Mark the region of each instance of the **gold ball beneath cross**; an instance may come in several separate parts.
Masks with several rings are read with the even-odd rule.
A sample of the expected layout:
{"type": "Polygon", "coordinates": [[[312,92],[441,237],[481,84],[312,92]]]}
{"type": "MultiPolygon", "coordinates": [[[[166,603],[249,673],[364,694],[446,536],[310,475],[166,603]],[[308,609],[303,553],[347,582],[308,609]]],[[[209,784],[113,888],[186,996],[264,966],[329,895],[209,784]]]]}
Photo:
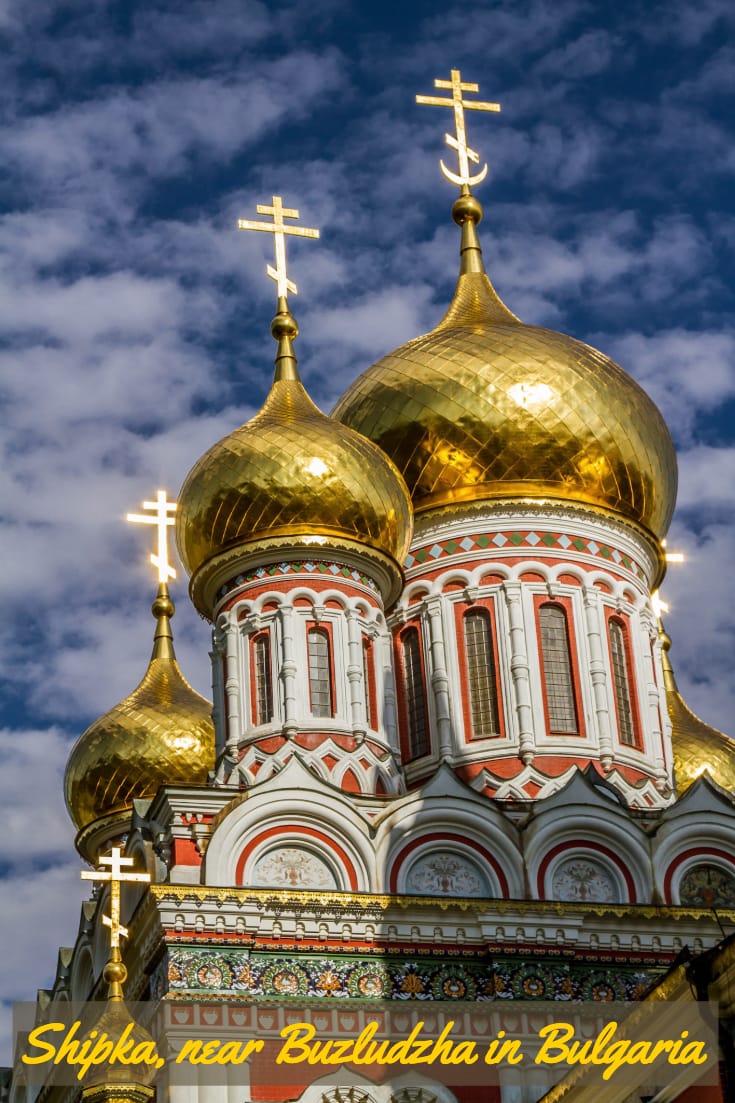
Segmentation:
{"type": "Polygon", "coordinates": [[[122,961],[108,961],[105,966],[103,972],[103,977],[107,984],[119,983],[122,984],[126,981],[128,974],[127,968],[122,961]]]}
{"type": "Polygon", "coordinates": [[[153,616],[157,618],[163,616],[172,617],[175,612],[175,608],[174,604],[168,596],[158,595],[152,604],[151,609],[153,616]]]}
{"type": "Polygon", "coordinates": [[[477,198],[471,194],[467,193],[459,196],[455,201],[452,207],[452,217],[456,224],[460,226],[468,221],[472,221],[475,225],[479,224],[483,216],[483,209],[481,204],[477,198]]]}

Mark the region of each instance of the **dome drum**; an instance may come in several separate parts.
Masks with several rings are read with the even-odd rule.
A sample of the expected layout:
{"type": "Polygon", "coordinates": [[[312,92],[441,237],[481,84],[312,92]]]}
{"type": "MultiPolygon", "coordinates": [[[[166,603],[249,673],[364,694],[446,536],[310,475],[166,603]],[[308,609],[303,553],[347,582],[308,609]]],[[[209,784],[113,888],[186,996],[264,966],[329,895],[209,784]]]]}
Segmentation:
{"type": "Polygon", "coordinates": [[[306,534],[296,532],[265,539],[258,539],[224,550],[205,563],[190,580],[190,592],[193,603],[199,610],[210,609],[210,617],[214,623],[219,613],[237,600],[245,578],[262,568],[277,566],[279,569],[302,560],[318,561],[322,559],[334,560],[370,579],[375,584],[370,588],[386,606],[392,605],[400,594],[403,583],[403,575],[395,560],[375,549],[369,549],[359,543],[327,534],[306,534]]]}

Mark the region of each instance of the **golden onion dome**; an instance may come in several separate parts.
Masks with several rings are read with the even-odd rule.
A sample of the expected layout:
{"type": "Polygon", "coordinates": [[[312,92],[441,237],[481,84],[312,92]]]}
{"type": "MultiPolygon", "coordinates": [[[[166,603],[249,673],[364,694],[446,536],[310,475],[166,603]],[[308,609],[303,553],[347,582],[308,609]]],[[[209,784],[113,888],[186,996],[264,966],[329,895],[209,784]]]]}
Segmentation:
{"type": "Polygon", "coordinates": [[[675,781],[678,792],[682,793],[699,777],[706,773],[720,786],[730,792],[735,791],[735,741],[722,732],[706,724],[685,703],[678,689],[669,656],[671,640],[667,633],[662,633],[662,656],[668,712],[672,725],[672,741],[675,781]]]}
{"type": "Polygon", "coordinates": [[[170,621],[175,609],[165,584],[160,584],[152,609],[156,622],[152,656],[143,680],[133,692],[87,728],[73,747],[67,763],[64,786],[67,808],[78,831],[83,831],[97,819],[130,811],[135,798],[152,798],[161,784],[206,784],[208,772],[214,768],[214,728],[211,716],[212,704],[197,693],[183,677],[175,657],[170,621]]]}
{"type": "Polygon", "coordinates": [[[453,219],[462,227],[461,266],[455,293],[447,313],[435,329],[383,357],[352,384],[333,410],[333,416],[372,439],[391,457],[407,482],[416,512],[453,504],[511,497],[571,499],[623,515],[662,536],[668,528],[676,497],[677,471],[673,442],[661,414],[643,389],[614,362],[592,347],[561,333],[524,324],[501,302],[485,272],[476,229],[483,210],[473,195],[463,195],[453,204],[453,219]]]}
{"type": "Polygon", "coordinates": [[[367,547],[390,564],[389,599],[396,597],[401,583],[400,565],[405,561],[412,530],[411,502],[405,483],[391,461],[369,439],[322,413],[310,399],[299,378],[291,342],[299,330],[282,299],[271,329],[278,343],[274,381],[262,409],[252,419],[214,445],[192,468],[181,489],[177,514],[176,537],[180,556],[191,577],[191,598],[203,614],[211,614],[211,601],[205,595],[205,582],[242,547],[311,547],[318,544],[367,547]]]}

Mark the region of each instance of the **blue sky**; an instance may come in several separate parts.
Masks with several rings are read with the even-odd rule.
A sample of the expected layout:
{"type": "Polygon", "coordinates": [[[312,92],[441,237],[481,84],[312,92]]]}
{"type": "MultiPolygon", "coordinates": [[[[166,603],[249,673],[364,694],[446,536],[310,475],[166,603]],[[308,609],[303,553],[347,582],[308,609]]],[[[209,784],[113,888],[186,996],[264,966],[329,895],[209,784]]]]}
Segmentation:
{"type": "MultiPolygon", "coordinates": [[[[0,929],[6,951],[0,999],[27,998],[52,977],[58,943],[74,942],[80,889],[72,829],[61,800],[61,775],[70,743],[89,722],[134,688],[147,662],[153,623],[148,610],[153,591],[144,533],[125,525],[123,516],[161,485],[174,495],[198,455],[259,408],[272,371],[273,284],[263,276],[271,240],[234,230],[275,192],[323,232],[320,243],[297,243],[290,250],[303,377],[324,410],[379,355],[436,324],[457,273],[457,233],[448,215],[454,192],[437,170],[449,114],[413,103],[454,66],[504,107],[501,115],[470,116],[471,140],[491,169],[478,193],[486,208],[481,231],[488,271],[509,307],[526,321],[564,330],[610,354],[644,385],[664,412],[680,453],[680,498],[668,544],[689,557],[663,584],[678,680],[695,712],[732,734],[735,692],[731,675],[735,613],[729,576],[735,543],[735,383],[733,141],[734,10],[728,0],[618,5],[571,0],[521,3],[461,3],[350,4],[337,0],[263,4],[249,0],[159,0],[117,4],[100,0],[0,0],[3,175],[0,181],[0,397],[3,406],[0,487],[2,716],[0,720],[0,802],[5,810],[0,929]]],[[[187,677],[204,694],[209,685],[207,628],[187,605],[185,580],[175,583],[177,652],[187,677]]]]}

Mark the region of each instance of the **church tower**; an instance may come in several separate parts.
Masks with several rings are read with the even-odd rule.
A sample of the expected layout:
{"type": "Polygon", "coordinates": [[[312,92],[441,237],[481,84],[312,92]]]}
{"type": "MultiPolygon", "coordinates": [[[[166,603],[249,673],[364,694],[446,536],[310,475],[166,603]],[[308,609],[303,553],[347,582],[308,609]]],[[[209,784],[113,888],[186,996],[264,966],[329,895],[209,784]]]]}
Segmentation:
{"type": "Polygon", "coordinates": [[[74,745],[67,763],[64,786],[66,804],[77,832],[76,847],[85,859],[93,863],[110,845],[119,845],[128,833],[134,799],[150,799],[162,784],[205,784],[214,765],[214,736],[210,703],[189,686],[180,669],[175,655],[171,620],[176,610],[168,590],[168,580],[176,575],[167,558],[166,529],[173,524],[174,503],[167,502],[165,491],[159,491],[156,500],[144,502],[145,513],[128,515],[129,521],[157,526],[157,552],[150,555],[160,583],[151,610],[156,622],[152,654],[144,677],[134,691],[88,727],[74,745]]]}
{"type": "MultiPolygon", "coordinates": [[[[117,842],[152,878],[126,905],[128,991],[187,1017],[185,1032],[215,1030],[202,1010],[217,1002],[256,1030],[261,1001],[314,1001],[336,1031],[341,1010],[365,1017],[380,999],[418,1007],[452,1000],[502,1027],[505,1001],[640,1000],[672,969],[685,997],[721,996],[735,984],[735,954],[722,952],[722,922],[735,923],[735,744],[690,713],[676,686],[656,596],[666,568],[665,538],[676,499],[676,459],[669,431],[652,401],[625,371],[602,353],[567,335],[525,324],[502,303],[485,270],[478,233],[483,209],[472,191],[488,171],[467,141],[465,112],[498,110],[455,70],[420,102],[452,109],[456,132],[446,136],[458,166],[441,170],[460,191],[451,211],[460,235],[460,272],[451,302],[436,327],[383,357],[353,382],[328,417],[310,400],[298,373],[285,238],[317,237],[277,195],[239,228],[274,234],[277,311],[270,328],[276,344],[274,379],[260,412],[211,447],[186,476],[175,511],[177,543],[195,608],[212,624],[213,711],[183,680],[173,653],[166,542],[175,507],[164,496],[144,504],[159,529],[154,655],[140,687],[82,734],[68,761],[66,793],[80,851],[89,861],[117,842]]],[[[85,903],[75,946],[61,952],[53,996],[85,1000],[105,986],[102,896],[85,903]]],[[[330,1103],[471,1103],[472,1096],[437,1086],[355,1084],[330,1103]]],[[[228,1072],[227,1099],[264,1099],[268,1072],[256,1063],[228,1072]]],[[[487,1103],[536,1103],[532,1077],[518,1089],[488,1088],[487,1103]]],[[[213,1098],[205,1080],[186,1086],[187,1103],[213,1098]]]]}
{"type": "MultiPolygon", "coordinates": [[[[660,412],[633,379],[602,353],[564,334],[523,324],[501,301],[486,274],[476,228],[484,212],[469,188],[483,173],[472,176],[460,157],[460,174],[443,171],[461,189],[451,214],[461,231],[460,272],[452,303],[435,329],[385,356],[352,384],[334,409],[334,417],[378,443],[406,478],[416,516],[404,591],[391,617],[403,702],[400,718],[403,755],[409,784],[425,780],[445,761],[478,792],[501,799],[529,800],[546,797],[568,781],[575,769],[591,766],[617,787],[631,807],[661,807],[672,800],[674,781],[657,620],[652,601],[665,567],[664,537],[673,512],[677,480],[674,447],[660,412]]],[[[463,108],[496,107],[464,98],[469,88],[454,71],[449,98],[419,97],[424,102],[452,107],[463,116],[456,141],[464,134],[463,108]]]]}
{"type": "Polygon", "coordinates": [[[214,623],[213,677],[218,758],[214,784],[246,788],[275,774],[296,754],[319,776],[354,794],[394,795],[403,789],[396,725],[390,634],[384,614],[401,592],[402,572],[412,527],[411,502],[403,479],[385,454],[362,435],[321,413],[308,396],[299,377],[293,343],[299,331],[286,297],[297,290],[286,274],[285,235],[318,236],[317,232],[283,223],[299,215],[273,196],[272,206],[258,206],[258,212],[273,215],[273,223],[240,221],[240,228],[274,233],[277,268],[267,268],[278,287],[278,310],[270,328],[277,343],[274,380],[262,410],[249,422],[217,443],[194,465],[181,490],[177,524],[178,548],[191,580],[191,597],[198,610],[214,623]]]}

